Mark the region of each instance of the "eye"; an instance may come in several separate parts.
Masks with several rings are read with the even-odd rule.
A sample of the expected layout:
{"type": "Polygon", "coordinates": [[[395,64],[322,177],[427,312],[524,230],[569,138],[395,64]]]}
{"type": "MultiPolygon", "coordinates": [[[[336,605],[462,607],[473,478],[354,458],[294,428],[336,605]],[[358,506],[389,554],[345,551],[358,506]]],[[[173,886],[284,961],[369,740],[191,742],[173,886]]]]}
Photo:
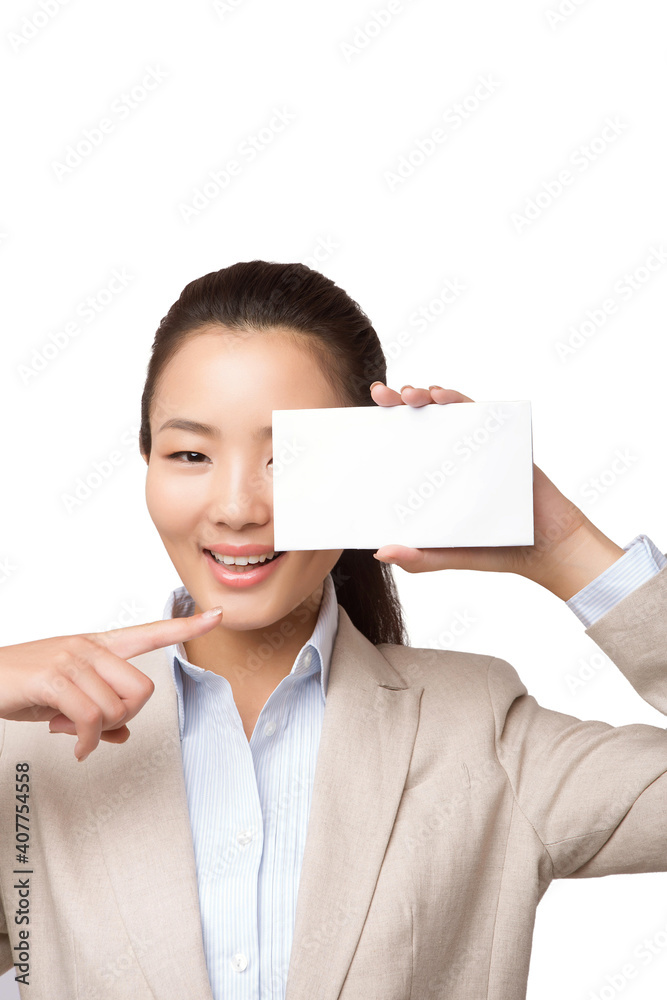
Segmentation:
{"type": "MultiPolygon", "coordinates": [[[[207,458],[201,453],[190,451],[182,451],[168,455],[167,458],[175,461],[179,460],[180,456],[198,456],[201,458],[207,458]]],[[[201,462],[195,461],[194,462],[188,461],[182,461],[178,464],[202,464],[201,462]]]]}

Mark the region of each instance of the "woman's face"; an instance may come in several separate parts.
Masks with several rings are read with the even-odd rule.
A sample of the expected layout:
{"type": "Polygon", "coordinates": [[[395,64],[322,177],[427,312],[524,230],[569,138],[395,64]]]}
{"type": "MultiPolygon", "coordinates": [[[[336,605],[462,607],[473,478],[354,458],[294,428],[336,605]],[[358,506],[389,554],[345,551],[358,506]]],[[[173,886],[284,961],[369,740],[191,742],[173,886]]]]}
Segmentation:
{"type": "Polygon", "coordinates": [[[188,339],[163,371],[151,411],[152,447],[147,469],[146,496],[149,514],[182,581],[195,603],[196,613],[220,604],[224,609],[221,628],[256,629],[279,621],[305,602],[312,616],[316,618],[325,578],[344,550],[288,551],[255,582],[241,575],[244,571],[225,570],[214,561],[208,549],[213,546],[224,551],[244,545],[257,545],[262,553],[274,550],[271,410],[342,406],[310,354],[283,331],[276,329],[263,333],[231,332],[214,325],[188,339]],[[162,426],[173,420],[193,421],[210,426],[211,431],[162,426]]]}

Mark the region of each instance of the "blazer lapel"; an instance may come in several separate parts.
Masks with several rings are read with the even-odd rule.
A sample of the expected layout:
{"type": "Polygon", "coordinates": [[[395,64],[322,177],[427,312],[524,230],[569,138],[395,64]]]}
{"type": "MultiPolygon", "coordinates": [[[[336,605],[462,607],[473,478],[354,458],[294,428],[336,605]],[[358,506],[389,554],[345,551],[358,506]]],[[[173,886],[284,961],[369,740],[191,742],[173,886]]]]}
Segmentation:
{"type": "Polygon", "coordinates": [[[374,645],[354,627],[345,610],[339,604],[339,625],[333,649],[297,902],[294,934],[286,987],[286,1000],[337,1000],[360,937],[405,784],[418,725],[419,707],[423,687],[408,687],[374,645]]]}
{"type": "Polygon", "coordinates": [[[213,1000],[203,947],[195,861],[182,765],[176,694],[164,648],[129,660],[153,680],[156,688],[146,705],[129,725],[131,736],[124,745],[112,745],[102,742],[84,764],[103,857],[114,891],[115,900],[133,946],[138,963],[157,1000],[195,996],[200,1000],[213,1000]]]}

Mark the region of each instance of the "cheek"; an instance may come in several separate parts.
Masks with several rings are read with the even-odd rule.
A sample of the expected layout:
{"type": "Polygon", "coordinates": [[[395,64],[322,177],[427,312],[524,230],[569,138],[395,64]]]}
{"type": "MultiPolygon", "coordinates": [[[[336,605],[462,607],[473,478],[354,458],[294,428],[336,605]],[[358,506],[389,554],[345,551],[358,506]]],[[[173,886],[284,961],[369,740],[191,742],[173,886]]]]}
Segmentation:
{"type": "Polygon", "coordinates": [[[147,507],[151,518],[158,530],[168,532],[177,532],[180,527],[184,527],[193,517],[196,506],[193,491],[186,488],[172,477],[162,476],[150,471],[147,475],[145,492],[147,507]]]}

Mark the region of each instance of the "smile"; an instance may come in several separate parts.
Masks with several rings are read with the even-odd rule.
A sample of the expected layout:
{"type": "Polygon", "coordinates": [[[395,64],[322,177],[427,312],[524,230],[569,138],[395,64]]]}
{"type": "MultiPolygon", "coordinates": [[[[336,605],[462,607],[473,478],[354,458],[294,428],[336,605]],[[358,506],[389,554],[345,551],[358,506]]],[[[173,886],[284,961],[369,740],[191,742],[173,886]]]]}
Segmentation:
{"type": "Polygon", "coordinates": [[[282,554],[281,552],[271,552],[259,555],[251,556],[240,556],[222,555],[218,553],[211,552],[211,555],[221,564],[229,566],[241,566],[254,565],[258,563],[263,563],[272,559],[282,554]]]}
{"type": "Polygon", "coordinates": [[[214,555],[210,550],[204,549],[205,557],[210,567],[214,577],[218,582],[236,588],[242,588],[261,583],[269,577],[284,560],[286,552],[275,553],[272,558],[268,558],[268,553],[264,556],[235,557],[214,555]],[[225,564],[224,559],[230,560],[225,564]]]}

